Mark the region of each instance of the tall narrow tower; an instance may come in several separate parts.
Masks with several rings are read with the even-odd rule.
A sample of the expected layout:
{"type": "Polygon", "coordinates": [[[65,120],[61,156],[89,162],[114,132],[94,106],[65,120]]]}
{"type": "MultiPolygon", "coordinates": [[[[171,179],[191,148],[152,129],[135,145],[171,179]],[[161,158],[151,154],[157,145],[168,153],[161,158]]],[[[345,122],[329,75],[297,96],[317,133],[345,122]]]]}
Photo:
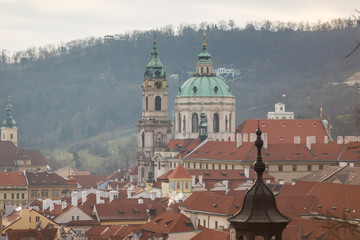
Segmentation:
{"type": "Polygon", "coordinates": [[[13,118],[12,115],[12,106],[10,101],[11,99],[9,95],[9,102],[6,108],[7,113],[7,117],[3,122],[3,127],[1,127],[1,141],[10,141],[14,143],[17,147],[17,130],[16,123],[13,118]]]}
{"type": "Polygon", "coordinates": [[[142,118],[138,123],[138,151],[137,155],[138,173],[138,181],[140,186],[144,186],[149,174],[149,170],[154,166],[150,163],[155,151],[164,147],[169,142],[171,135],[171,126],[172,128],[171,120],[168,120],[167,100],[168,90],[168,84],[167,86],[166,76],[163,65],[160,61],[156,47],[156,42],[154,39],[150,62],[146,66],[142,88],[142,118]]]}

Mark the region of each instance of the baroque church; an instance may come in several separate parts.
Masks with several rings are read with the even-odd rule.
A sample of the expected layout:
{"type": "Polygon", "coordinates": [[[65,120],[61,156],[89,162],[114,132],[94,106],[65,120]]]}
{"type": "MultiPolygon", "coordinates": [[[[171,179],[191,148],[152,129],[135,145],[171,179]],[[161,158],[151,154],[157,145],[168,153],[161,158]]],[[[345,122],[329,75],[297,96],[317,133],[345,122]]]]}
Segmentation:
{"type": "MultiPolygon", "coordinates": [[[[235,119],[236,113],[235,96],[231,93],[231,89],[224,81],[217,77],[213,70],[213,63],[211,59],[211,55],[207,50],[207,44],[204,32],[204,38],[200,55],[199,53],[194,75],[180,86],[177,94],[175,98],[175,107],[174,126],[168,118],[167,100],[168,94],[168,87],[164,67],[159,58],[155,39],[154,42],[150,60],[146,67],[142,89],[142,117],[137,124],[138,130],[138,151],[136,155],[138,170],[138,182],[139,186],[151,185],[159,174],[155,174],[154,159],[155,155],[168,155],[169,153],[165,148],[173,136],[177,139],[198,139],[201,141],[208,139],[223,141],[235,141],[235,119]]],[[[161,168],[159,161],[157,169],[161,168]]]]}

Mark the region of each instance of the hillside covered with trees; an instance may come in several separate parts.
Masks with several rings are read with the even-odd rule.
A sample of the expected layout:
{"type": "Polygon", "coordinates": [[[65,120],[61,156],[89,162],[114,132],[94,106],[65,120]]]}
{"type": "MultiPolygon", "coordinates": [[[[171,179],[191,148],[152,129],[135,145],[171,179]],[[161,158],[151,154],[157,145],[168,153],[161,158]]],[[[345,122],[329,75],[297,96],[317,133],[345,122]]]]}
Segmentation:
{"type": "MultiPolygon", "coordinates": [[[[141,88],[145,67],[150,58],[153,39],[155,33],[160,58],[165,67],[167,75],[179,74],[180,80],[168,80],[170,88],[168,97],[170,118],[173,119],[174,98],[179,85],[189,77],[189,72],[194,72],[197,56],[201,51],[204,29],[207,33],[208,51],[211,53],[215,68],[223,66],[241,69],[241,78],[228,82],[237,98],[237,125],[248,118],[266,118],[267,111],[273,111],[275,103],[280,100],[283,93],[287,94],[286,105],[288,111],[294,111],[297,118],[317,118],[320,107],[324,107],[324,115],[331,118],[333,138],[339,135],[360,135],[359,120],[359,93],[356,88],[340,86],[332,86],[332,82],[342,82],[355,73],[360,71],[360,52],[355,52],[350,58],[344,58],[354,47],[360,35],[360,29],[356,20],[348,19],[335,19],[330,22],[319,22],[315,24],[270,22],[250,23],[243,28],[238,28],[233,21],[223,21],[217,24],[203,23],[196,25],[166,26],[161,29],[150,31],[135,31],[123,34],[115,35],[113,41],[93,37],[86,39],[10,53],[5,50],[1,51],[0,66],[0,118],[5,119],[8,94],[12,95],[13,115],[19,129],[19,145],[23,148],[48,149],[48,155],[52,156],[54,149],[62,149],[68,152],[77,152],[86,149],[91,155],[103,158],[110,158],[122,153],[126,144],[137,145],[132,136],[137,131],[136,122],[141,118],[141,88]],[[124,137],[128,137],[126,141],[115,141],[124,137]]],[[[123,160],[120,167],[130,167],[132,163],[123,160]]],[[[108,166],[109,170],[119,167],[115,161],[108,166]]],[[[58,162],[55,166],[65,165],[58,162]]]]}

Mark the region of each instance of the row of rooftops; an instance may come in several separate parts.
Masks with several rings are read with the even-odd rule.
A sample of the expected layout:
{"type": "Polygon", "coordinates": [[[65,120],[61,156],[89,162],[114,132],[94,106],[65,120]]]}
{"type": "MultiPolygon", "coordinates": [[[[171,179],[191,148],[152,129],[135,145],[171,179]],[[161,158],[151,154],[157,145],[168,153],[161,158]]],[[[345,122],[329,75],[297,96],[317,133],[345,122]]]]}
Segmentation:
{"type": "Polygon", "coordinates": [[[77,184],[75,181],[74,183],[72,178],[68,180],[60,176],[53,172],[45,171],[32,172],[28,171],[21,172],[0,172],[0,188],[24,188],[28,186],[33,186],[42,185],[40,186],[49,185],[60,185],[77,184]]]}

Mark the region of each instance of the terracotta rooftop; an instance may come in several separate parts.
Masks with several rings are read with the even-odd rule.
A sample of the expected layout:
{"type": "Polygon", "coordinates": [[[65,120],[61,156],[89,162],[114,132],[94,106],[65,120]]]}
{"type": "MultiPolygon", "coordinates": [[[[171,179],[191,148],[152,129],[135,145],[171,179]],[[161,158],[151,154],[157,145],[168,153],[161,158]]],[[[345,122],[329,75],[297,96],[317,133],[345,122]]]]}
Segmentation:
{"type": "Polygon", "coordinates": [[[28,181],[28,183],[30,186],[35,185],[68,185],[68,181],[62,177],[52,172],[32,172],[26,171],[26,173],[25,174],[28,181]]]}
{"type": "Polygon", "coordinates": [[[360,185],[360,167],[338,166],[329,166],[317,172],[312,173],[297,180],[299,181],[303,181],[324,182],[328,182],[339,183],[356,185],[360,185]]]}
{"type": "Polygon", "coordinates": [[[136,175],[137,177],[138,171],[138,166],[136,166],[138,165],[134,166],[131,170],[126,173],[128,175],[136,175]]]}
{"type": "Polygon", "coordinates": [[[0,166],[9,166],[7,165],[13,166],[14,164],[14,159],[16,158],[16,154],[17,148],[11,141],[0,141],[0,166]]]}
{"type": "Polygon", "coordinates": [[[305,143],[307,136],[316,136],[316,143],[324,143],[325,135],[330,139],[325,129],[320,120],[316,119],[259,119],[261,120],[253,119],[249,119],[242,123],[236,128],[236,132],[241,134],[247,133],[249,139],[251,133],[254,133],[254,130],[258,128],[259,123],[262,132],[267,134],[267,140],[269,144],[288,143],[294,143],[294,137],[299,136],[301,140],[301,143],[305,143]]]}
{"type": "Polygon", "coordinates": [[[58,239],[58,233],[57,235],[58,229],[56,228],[53,228],[49,229],[42,229],[39,231],[36,229],[20,229],[14,230],[16,229],[10,229],[6,231],[7,237],[8,240],[20,240],[24,239],[49,240],[54,240],[58,239]]]}
{"type": "Polygon", "coordinates": [[[192,177],[189,173],[182,165],[183,164],[178,164],[176,168],[167,176],[168,179],[183,178],[188,178],[192,179],[192,177]]]}
{"type": "Polygon", "coordinates": [[[180,213],[169,212],[165,212],[160,215],[149,222],[141,226],[140,228],[147,231],[158,233],[167,234],[172,233],[183,232],[194,231],[195,229],[191,222],[189,218],[184,215],[180,213]]]}
{"type": "Polygon", "coordinates": [[[27,186],[26,178],[25,177],[23,173],[24,172],[0,172],[0,186],[3,187],[19,187],[26,188],[27,186]]]}
{"type": "Polygon", "coordinates": [[[205,228],[204,228],[192,238],[190,239],[193,240],[205,240],[203,239],[210,240],[229,240],[230,238],[230,233],[227,231],[222,231],[213,229],[205,228]]]}
{"type": "Polygon", "coordinates": [[[98,183],[106,179],[106,176],[102,175],[75,175],[77,176],[73,176],[82,189],[90,189],[92,188],[97,189],[98,183]]]}

